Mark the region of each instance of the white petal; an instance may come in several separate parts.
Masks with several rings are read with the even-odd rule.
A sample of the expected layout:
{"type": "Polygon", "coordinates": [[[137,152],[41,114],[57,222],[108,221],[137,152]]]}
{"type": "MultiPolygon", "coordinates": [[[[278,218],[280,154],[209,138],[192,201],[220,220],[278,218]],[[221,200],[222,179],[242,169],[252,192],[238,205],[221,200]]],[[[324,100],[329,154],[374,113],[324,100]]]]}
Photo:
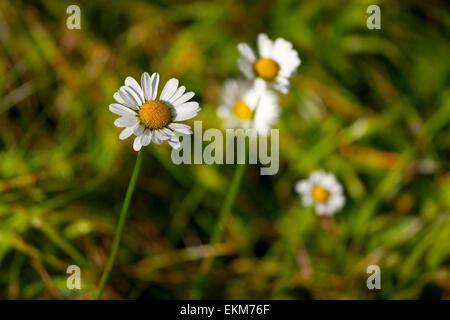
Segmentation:
{"type": "Polygon", "coordinates": [[[289,89],[289,85],[287,85],[283,83],[276,81],[274,81],[273,84],[274,89],[275,89],[280,92],[284,94],[287,94],[289,89]]]}
{"type": "Polygon", "coordinates": [[[250,46],[245,43],[239,43],[237,47],[239,52],[240,52],[242,57],[244,58],[249,62],[253,63],[256,59],[255,55],[250,47],[250,46]]]}
{"type": "Polygon", "coordinates": [[[180,148],[181,144],[179,140],[177,139],[169,139],[168,142],[171,147],[176,150],[180,148]]]}
{"type": "Polygon", "coordinates": [[[329,174],[325,175],[324,175],[321,181],[322,186],[331,191],[335,186],[337,181],[336,181],[335,177],[329,174]]]}
{"type": "Polygon", "coordinates": [[[324,204],[320,203],[315,205],[315,210],[318,215],[330,215],[331,212],[330,212],[328,207],[324,204]]]}
{"type": "Polygon", "coordinates": [[[299,194],[308,194],[310,190],[311,186],[308,180],[302,180],[298,182],[297,182],[295,186],[295,191],[299,194]]]}
{"type": "Polygon", "coordinates": [[[300,198],[302,199],[302,203],[304,206],[308,206],[312,204],[313,204],[313,200],[311,196],[309,194],[305,194],[300,198]]]}
{"type": "Polygon", "coordinates": [[[120,104],[114,103],[109,105],[109,110],[113,113],[120,116],[135,116],[136,114],[136,112],[127,107],[124,106],[120,104]]]}
{"type": "Polygon", "coordinates": [[[138,117],[132,117],[124,116],[119,118],[114,121],[114,125],[118,127],[128,127],[136,125],[139,121],[137,118],[138,117]]]}
{"type": "Polygon", "coordinates": [[[156,144],[160,144],[164,141],[167,140],[166,136],[161,132],[158,130],[154,130],[152,139],[156,144]]]}
{"type": "Polygon", "coordinates": [[[195,93],[193,92],[190,92],[186,93],[176,100],[173,103],[174,106],[177,106],[184,103],[194,97],[195,93]]]}
{"type": "Polygon", "coordinates": [[[157,97],[158,88],[159,82],[159,74],[157,73],[153,73],[150,79],[151,89],[152,97],[151,95],[151,100],[155,100],[157,97]]]}
{"type": "Polygon", "coordinates": [[[278,75],[281,75],[285,77],[290,77],[295,70],[294,65],[294,61],[290,58],[292,57],[286,57],[285,56],[281,57],[273,58],[274,61],[277,62],[278,66],[279,66],[278,75]]]}
{"type": "Polygon", "coordinates": [[[138,95],[142,102],[142,103],[145,102],[146,98],[145,100],[144,95],[140,85],[139,84],[134,78],[129,76],[125,80],[125,84],[133,89],[138,95]]]}
{"type": "Polygon", "coordinates": [[[270,130],[279,117],[280,109],[278,104],[278,100],[277,96],[270,91],[264,91],[259,94],[259,99],[255,114],[253,120],[253,124],[255,128],[262,134],[267,134],[270,130]]]}
{"type": "Polygon", "coordinates": [[[172,123],[168,125],[169,128],[176,132],[178,132],[184,134],[192,134],[192,130],[190,126],[185,124],[179,123],[172,123]]]}
{"type": "Polygon", "coordinates": [[[120,140],[124,140],[128,138],[133,134],[135,127],[128,127],[126,128],[120,133],[119,138],[120,140]]]}
{"type": "Polygon", "coordinates": [[[134,130],[134,134],[137,136],[138,136],[142,135],[145,129],[145,127],[141,124],[139,122],[139,124],[135,126],[134,130]]]}
{"type": "Polygon", "coordinates": [[[288,55],[287,57],[277,58],[276,60],[280,67],[279,73],[278,74],[287,78],[291,76],[297,69],[301,62],[297,55],[290,56],[288,55]]]}
{"type": "Polygon", "coordinates": [[[142,146],[140,140],[141,142],[141,136],[137,136],[139,137],[136,137],[133,143],[133,148],[135,151],[139,151],[140,150],[142,146]]]}
{"type": "Polygon", "coordinates": [[[147,128],[141,136],[141,142],[142,146],[146,146],[150,143],[152,138],[152,134],[151,130],[148,129],[147,128]]]}
{"type": "Polygon", "coordinates": [[[126,104],[124,100],[120,95],[119,92],[115,92],[113,96],[113,97],[116,101],[117,102],[121,104],[126,105],[126,104]]]}
{"type": "Polygon", "coordinates": [[[217,109],[217,113],[219,117],[227,119],[228,118],[233,114],[230,112],[231,104],[221,104],[217,109]]]}
{"type": "Polygon", "coordinates": [[[194,101],[190,101],[176,106],[175,109],[177,113],[188,113],[193,112],[199,109],[199,105],[198,102],[194,101]]]}
{"type": "Polygon", "coordinates": [[[168,101],[173,104],[174,102],[175,101],[182,96],[186,89],[186,87],[184,86],[180,86],[175,93],[168,101]]]}
{"type": "Polygon", "coordinates": [[[292,50],[292,43],[289,42],[282,38],[277,38],[274,43],[271,56],[275,59],[279,57],[286,57],[292,50]]]}
{"type": "Polygon", "coordinates": [[[176,121],[184,121],[192,118],[196,116],[200,110],[201,109],[197,109],[197,110],[193,112],[181,113],[177,113],[173,120],[176,121]]]}
{"type": "Polygon", "coordinates": [[[253,87],[256,93],[257,92],[259,94],[264,94],[267,90],[267,85],[266,81],[262,80],[261,78],[256,78],[258,79],[255,79],[253,87]]]}
{"type": "Polygon", "coordinates": [[[119,91],[114,94],[113,96],[116,101],[126,106],[135,110],[137,110],[138,105],[130,98],[129,98],[127,94],[122,92],[120,89],[119,91]]]}
{"type": "Polygon", "coordinates": [[[333,201],[333,205],[335,209],[335,210],[339,210],[344,206],[346,201],[344,196],[342,195],[335,195],[332,200],[333,201]]]}
{"type": "Polygon", "coordinates": [[[164,87],[160,96],[160,100],[168,101],[173,95],[176,91],[178,87],[179,82],[177,79],[173,78],[169,80],[164,87]]]}
{"type": "Polygon", "coordinates": [[[121,86],[120,89],[120,94],[122,98],[127,99],[133,105],[138,107],[139,106],[142,104],[142,101],[134,90],[127,86],[121,86]]]}
{"type": "Polygon", "coordinates": [[[316,171],[315,171],[310,174],[308,180],[309,178],[310,183],[315,184],[321,184],[321,182],[324,176],[326,176],[326,173],[322,170],[318,170],[316,171]]]}
{"type": "Polygon", "coordinates": [[[141,98],[139,95],[132,87],[128,86],[121,86],[123,87],[119,87],[124,90],[137,102],[139,106],[143,104],[145,101],[146,100],[142,99],[141,98]]]}
{"type": "Polygon", "coordinates": [[[166,139],[175,139],[177,138],[174,132],[171,130],[167,128],[163,128],[159,130],[168,138],[166,139]]]}
{"type": "Polygon", "coordinates": [[[330,201],[326,202],[328,203],[323,204],[324,208],[323,209],[323,214],[328,215],[332,215],[337,212],[339,208],[335,206],[334,202],[330,201]]]}
{"type": "Polygon", "coordinates": [[[238,66],[240,70],[247,79],[252,79],[254,78],[253,65],[246,60],[244,59],[239,59],[238,62],[238,66]]]}
{"type": "Polygon", "coordinates": [[[152,99],[152,91],[150,75],[146,72],[144,72],[141,76],[141,85],[144,95],[145,100],[147,101],[152,99]]]}
{"type": "Polygon", "coordinates": [[[330,184],[329,188],[331,192],[332,192],[339,195],[342,194],[343,190],[342,185],[335,179],[332,184],[330,184]]]}
{"type": "Polygon", "coordinates": [[[197,102],[193,101],[178,105],[173,111],[173,120],[176,121],[181,121],[189,119],[196,115],[197,115],[200,110],[200,109],[197,102]]]}
{"type": "Polygon", "coordinates": [[[268,38],[266,34],[261,34],[263,33],[259,34],[257,40],[259,53],[261,57],[271,57],[272,47],[272,41],[268,38]]]}

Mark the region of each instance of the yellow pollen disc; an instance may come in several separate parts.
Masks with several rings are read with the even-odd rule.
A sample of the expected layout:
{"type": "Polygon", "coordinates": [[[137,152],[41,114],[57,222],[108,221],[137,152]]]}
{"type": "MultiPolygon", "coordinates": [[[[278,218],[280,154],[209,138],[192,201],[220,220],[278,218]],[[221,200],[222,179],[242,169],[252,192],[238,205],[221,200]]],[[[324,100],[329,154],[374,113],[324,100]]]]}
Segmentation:
{"type": "Polygon", "coordinates": [[[255,62],[254,66],[254,70],[257,76],[267,81],[271,81],[275,79],[278,74],[279,68],[279,67],[278,63],[273,60],[269,58],[260,58],[255,62]]]}
{"type": "Polygon", "coordinates": [[[317,202],[325,202],[327,201],[329,197],[329,193],[328,190],[318,185],[314,185],[312,188],[311,193],[312,198],[317,202]]]}
{"type": "Polygon", "coordinates": [[[155,100],[151,100],[146,102],[140,107],[139,112],[139,117],[142,123],[147,127],[151,129],[159,129],[164,127],[169,124],[172,119],[172,115],[170,110],[167,105],[160,101],[155,100]]]}
{"type": "Polygon", "coordinates": [[[239,99],[240,100],[236,100],[233,106],[233,111],[237,118],[238,118],[241,120],[247,120],[251,119],[252,115],[252,111],[250,108],[243,100],[239,99]]]}

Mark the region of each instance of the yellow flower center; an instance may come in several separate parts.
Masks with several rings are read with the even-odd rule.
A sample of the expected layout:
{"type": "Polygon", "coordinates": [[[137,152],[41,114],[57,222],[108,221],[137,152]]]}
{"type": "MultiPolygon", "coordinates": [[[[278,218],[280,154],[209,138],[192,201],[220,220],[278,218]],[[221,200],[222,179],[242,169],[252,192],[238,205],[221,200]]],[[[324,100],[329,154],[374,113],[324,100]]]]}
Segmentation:
{"type": "Polygon", "coordinates": [[[274,80],[278,74],[279,68],[279,67],[278,63],[273,60],[269,58],[260,58],[255,62],[254,66],[254,70],[257,76],[265,80],[270,81],[274,80]]]}
{"type": "Polygon", "coordinates": [[[236,100],[233,106],[233,111],[237,118],[238,118],[241,120],[247,120],[251,119],[252,115],[252,111],[251,109],[243,100],[239,99],[240,100],[236,100]]]}
{"type": "Polygon", "coordinates": [[[313,199],[317,202],[325,202],[328,200],[329,196],[329,191],[326,189],[318,185],[314,185],[312,188],[311,193],[313,199]]]}
{"type": "Polygon", "coordinates": [[[164,127],[169,124],[172,119],[172,115],[170,110],[167,105],[160,101],[155,100],[151,100],[146,102],[140,107],[139,112],[139,117],[142,123],[147,127],[151,129],[159,129],[164,127]]]}

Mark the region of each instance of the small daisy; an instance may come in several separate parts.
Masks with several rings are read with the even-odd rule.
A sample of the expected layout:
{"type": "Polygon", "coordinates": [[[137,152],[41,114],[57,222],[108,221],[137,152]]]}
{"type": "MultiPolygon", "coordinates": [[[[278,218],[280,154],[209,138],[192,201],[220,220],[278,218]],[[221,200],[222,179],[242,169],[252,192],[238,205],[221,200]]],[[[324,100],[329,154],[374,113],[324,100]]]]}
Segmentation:
{"type": "Polygon", "coordinates": [[[120,128],[126,128],[120,133],[119,137],[122,141],[134,134],[136,137],[134,140],[133,147],[135,151],[139,151],[141,147],[149,145],[151,141],[157,144],[167,141],[173,148],[177,149],[181,146],[179,140],[175,133],[188,134],[192,133],[190,126],[176,122],[190,119],[196,116],[200,110],[198,102],[193,101],[189,101],[194,95],[193,91],[185,93],[186,88],[183,86],[179,86],[179,80],[172,78],[166,83],[158,99],[159,74],[154,72],[151,76],[146,72],[142,74],[140,85],[133,77],[127,77],[124,84],[113,96],[117,102],[110,105],[109,110],[115,114],[121,116],[113,123],[120,128]]]}
{"type": "Polygon", "coordinates": [[[295,190],[301,197],[304,206],[314,205],[315,210],[318,215],[332,215],[341,209],[345,203],[345,198],[342,186],[333,174],[322,171],[316,171],[311,173],[307,179],[296,182],[295,190]]]}
{"type": "Polygon", "coordinates": [[[273,124],[277,119],[279,114],[278,99],[276,95],[266,89],[264,81],[258,79],[253,83],[249,81],[240,79],[229,79],[224,83],[222,98],[222,102],[218,109],[218,115],[227,120],[225,126],[228,128],[255,128],[259,134],[267,134],[273,124]]]}
{"type": "Polygon", "coordinates": [[[271,83],[275,89],[283,93],[287,93],[289,86],[289,82],[288,78],[293,74],[300,65],[301,61],[296,50],[293,49],[293,44],[281,38],[277,38],[275,41],[271,41],[266,34],[259,34],[257,38],[259,55],[257,58],[249,45],[242,43],[237,46],[240,53],[240,58],[238,64],[241,71],[248,79],[260,78],[271,83]]]}

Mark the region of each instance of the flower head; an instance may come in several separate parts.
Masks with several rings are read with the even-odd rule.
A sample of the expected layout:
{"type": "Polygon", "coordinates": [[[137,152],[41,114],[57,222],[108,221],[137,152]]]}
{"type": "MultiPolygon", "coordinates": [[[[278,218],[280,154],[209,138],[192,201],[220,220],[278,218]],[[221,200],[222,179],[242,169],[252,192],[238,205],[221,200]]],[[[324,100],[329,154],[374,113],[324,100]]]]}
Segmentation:
{"type": "Polygon", "coordinates": [[[229,79],[224,83],[222,98],[222,102],[218,109],[218,113],[222,118],[226,119],[226,128],[254,128],[261,134],[267,134],[271,127],[278,117],[279,113],[278,101],[277,96],[267,90],[265,83],[259,79],[253,83],[246,80],[238,79],[229,79]]]}
{"type": "Polygon", "coordinates": [[[322,171],[316,171],[311,173],[307,179],[298,181],[295,186],[295,190],[300,196],[304,206],[314,205],[315,210],[318,215],[332,215],[341,209],[345,203],[345,198],[342,186],[333,174],[322,171]]]}
{"type": "Polygon", "coordinates": [[[287,93],[289,86],[289,78],[297,69],[301,62],[297,52],[293,47],[291,43],[279,37],[274,41],[270,40],[266,34],[259,34],[257,39],[259,55],[257,57],[248,44],[242,43],[237,46],[240,53],[240,57],[238,64],[241,71],[248,79],[260,78],[271,83],[275,89],[283,93],[287,93]]]}
{"type": "Polygon", "coordinates": [[[186,89],[184,86],[179,86],[179,80],[172,78],[166,83],[158,99],[159,74],[154,72],[151,76],[146,72],[142,74],[140,85],[133,77],[127,77],[124,84],[113,96],[117,102],[110,105],[109,110],[120,117],[113,122],[117,127],[125,129],[118,135],[121,140],[126,139],[134,134],[136,136],[133,145],[134,150],[138,151],[152,142],[159,144],[166,141],[175,149],[179,148],[180,143],[175,133],[188,134],[192,133],[190,126],[177,122],[186,120],[195,117],[200,110],[198,102],[193,101],[189,101],[194,95],[193,91],[185,93],[186,89]]]}

